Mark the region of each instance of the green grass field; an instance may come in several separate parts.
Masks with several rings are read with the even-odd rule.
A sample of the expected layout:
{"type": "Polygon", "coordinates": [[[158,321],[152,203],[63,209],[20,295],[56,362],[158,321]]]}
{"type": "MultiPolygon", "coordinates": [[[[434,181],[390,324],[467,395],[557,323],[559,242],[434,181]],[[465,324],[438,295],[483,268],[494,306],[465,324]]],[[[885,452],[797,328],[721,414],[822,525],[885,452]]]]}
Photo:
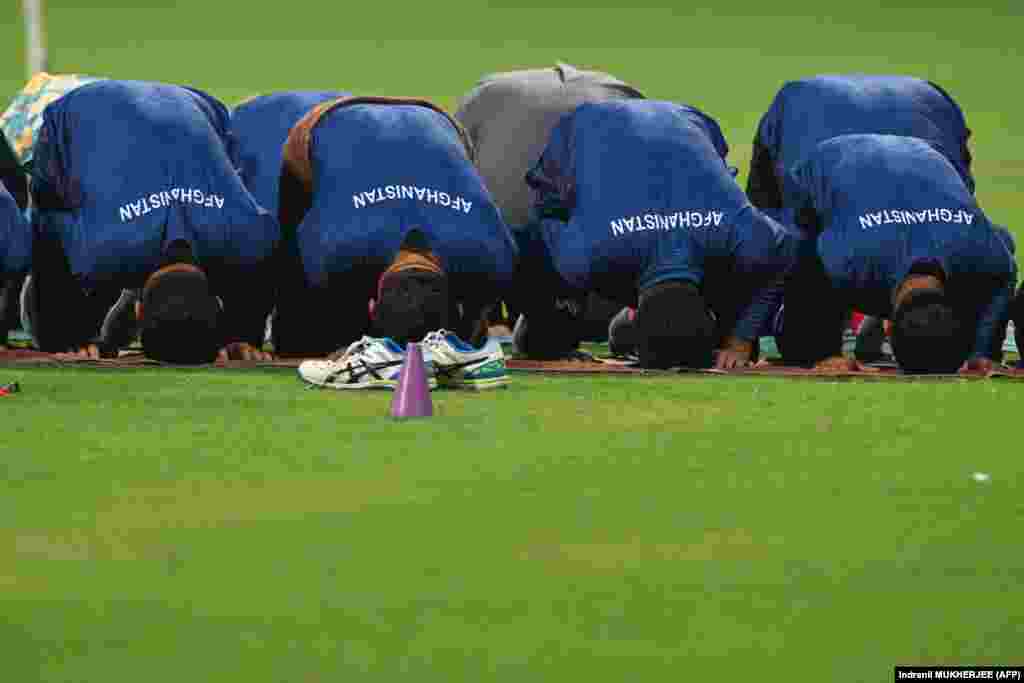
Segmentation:
{"type": "MultiPolygon", "coordinates": [[[[516,377],[510,390],[481,395],[435,392],[435,419],[407,424],[386,420],[389,395],[305,391],[291,372],[127,371],[0,369],[0,382],[20,380],[25,393],[0,400],[0,681],[101,682],[417,680],[598,681],[707,680],[885,681],[897,663],[1021,664],[1024,647],[1022,458],[1013,446],[1024,394],[1012,383],[837,383],[764,380],[516,377]]],[[[451,106],[484,72],[565,62],[612,71],[654,96],[697,104],[721,120],[744,176],[755,124],[782,81],[825,71],[901,72],[938,80],[963,104],[973,130],[979,198],[992,217],[1014,229],[1023,224],[1024,126],[1020,78],[1024,7],[1016,0],[950,8],[911,2],[820,3],[800,0],[695,8],[677,0],[641,0],[628,7],[551,7],[542,2],[350,3],[315,1],[283,7],[241,1],[48,1],[52,70],[187,83],[208,89],[228,102],[275,89],[336,87],[361,92],[427,95],[451,106]]],[[[0,89],[13,95],[23,82],[21,20],[12,1],[0,24],[10,60],[0,66],[0,89]]]]}

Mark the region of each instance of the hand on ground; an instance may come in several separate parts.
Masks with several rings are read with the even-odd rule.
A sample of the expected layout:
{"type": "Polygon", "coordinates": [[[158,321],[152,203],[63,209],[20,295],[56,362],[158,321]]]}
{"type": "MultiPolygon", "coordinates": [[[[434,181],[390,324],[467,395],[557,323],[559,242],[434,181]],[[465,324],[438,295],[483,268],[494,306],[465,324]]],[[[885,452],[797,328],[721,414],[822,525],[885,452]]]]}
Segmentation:
{"type": "Polygon", "coordinates": [[[739,351],[727,349],[723,349],[718,352],[715,364],[716,368],[725,370],[749,367],[751,364],[751,351],[739,351]]]}
{"type": "Polygon", "coordinates": [[[54,354],[58,360],[96,360],[100,359],[100,353],[97,344],[90,344],[77,349],[71,349],[67,352],[54,354]]]}
{"type": "Polygon", "coordinates": [[[218,361],[238,360],[253,361],[268,361],[273,360],[273,355],[256,348],[248,343],[240,342],[235,342],[224,347],[218,354],[218,361]]]}
{"type": "Polygon", "coordinates": [[[730,337],[724,344],[724,348],[719,351],[716,358],[715,368],[725,370],[748,367],[751,363],[751,358],[753,349],[753,345],[751,342],[734,337],[730,337]]]}

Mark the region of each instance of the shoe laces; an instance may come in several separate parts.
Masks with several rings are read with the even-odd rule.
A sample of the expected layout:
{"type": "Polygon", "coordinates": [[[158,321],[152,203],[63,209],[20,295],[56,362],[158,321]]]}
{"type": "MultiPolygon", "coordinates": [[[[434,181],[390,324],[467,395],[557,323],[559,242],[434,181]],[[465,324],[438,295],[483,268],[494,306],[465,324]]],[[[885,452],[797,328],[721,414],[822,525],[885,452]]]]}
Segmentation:
{"type": "Polygon", "coordinates": [[[369,347],[375,341],[373,337],[363,336],[362,338],[352,343],[343,351],[339,350],[329,355],[326,359],[333,362],[342,362],[350,357],[359,353],[369,347]]]}
{"type": "Polygon", "coordinates": [[[424,338],[422,344],[429,346],[438,345],[444,343],[448,334],[451,334],[446,330],[442,329],[428,333],[424,338]]]}

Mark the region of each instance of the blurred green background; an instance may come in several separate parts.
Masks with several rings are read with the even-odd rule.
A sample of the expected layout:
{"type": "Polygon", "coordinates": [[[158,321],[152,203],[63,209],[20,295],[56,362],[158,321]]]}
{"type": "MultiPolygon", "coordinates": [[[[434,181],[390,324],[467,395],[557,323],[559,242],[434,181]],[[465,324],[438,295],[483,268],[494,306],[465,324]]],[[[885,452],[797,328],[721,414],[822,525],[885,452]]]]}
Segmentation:
{"type": "MultiPolygon", "coordinates": [[[[549,65],[557,60],[607,70],[640,87],[648,96],[683,101],[704,109],[720,120],[743,174],[757,121],[783,81],[824,72],[902,73],[938,81],[962,104],[972,128],[979,198],[994,219],[1015,229],[1024,219],[1013,192],[1024,169],[1024,117],[1020,117],[1024,5],[1017,0],[993,0],[977,3],[785,0],[773,2],[690,3],[671,0],[639,0],[625,5],[477,0],[350,2],[315,0],[293,3],[257,3],[228,0],[95,1],[47,0],[48,34],[52,70],[184,83],[207,89],[231,104],[253,94],[288,88],[337,88],[356,92],[429,96],[450,107],[481,75],[492,71],[549,65]]],[[[7,0],[12,9],[0,22],[0,37],[9,48],[9,59],[0,69],[0,88],[12,95],[24,80],[21,19],[15,0],[7,0]]]]}

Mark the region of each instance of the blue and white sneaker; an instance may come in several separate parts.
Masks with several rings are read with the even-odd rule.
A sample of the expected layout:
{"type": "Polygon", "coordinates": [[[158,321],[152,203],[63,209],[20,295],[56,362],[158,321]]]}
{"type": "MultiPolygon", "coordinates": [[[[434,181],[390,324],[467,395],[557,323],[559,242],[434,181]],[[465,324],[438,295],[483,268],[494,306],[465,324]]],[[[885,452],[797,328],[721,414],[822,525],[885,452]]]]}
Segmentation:
{"type": "MultiPolygon", "coordinates": [[[[325,360],[308,360],[300,364],[298,371],[301,378],[308,383],[318,387],[342,390],[359,389],[394,389],[397,385],[406,354],[404,349],[389,338],[374,338],[365,336],[352,344],[343,352],[325,360]]],[[[437,388],[433,362],[428,351],[424,348],[424,360],[429,389],[437,388]]]]}
{"type": "Polygon", "coordinates": [[[489,338],[483,347],[476,348],[461,340],[457,335],[444,330],[440,330],[429,334],[423,339],[422,344],[425,353],[431,356],[438,383],[443,387],[479,390],[498,388],[508,385],[509,378],[504,355],[500,342],[495,338],[489,338]]]}

